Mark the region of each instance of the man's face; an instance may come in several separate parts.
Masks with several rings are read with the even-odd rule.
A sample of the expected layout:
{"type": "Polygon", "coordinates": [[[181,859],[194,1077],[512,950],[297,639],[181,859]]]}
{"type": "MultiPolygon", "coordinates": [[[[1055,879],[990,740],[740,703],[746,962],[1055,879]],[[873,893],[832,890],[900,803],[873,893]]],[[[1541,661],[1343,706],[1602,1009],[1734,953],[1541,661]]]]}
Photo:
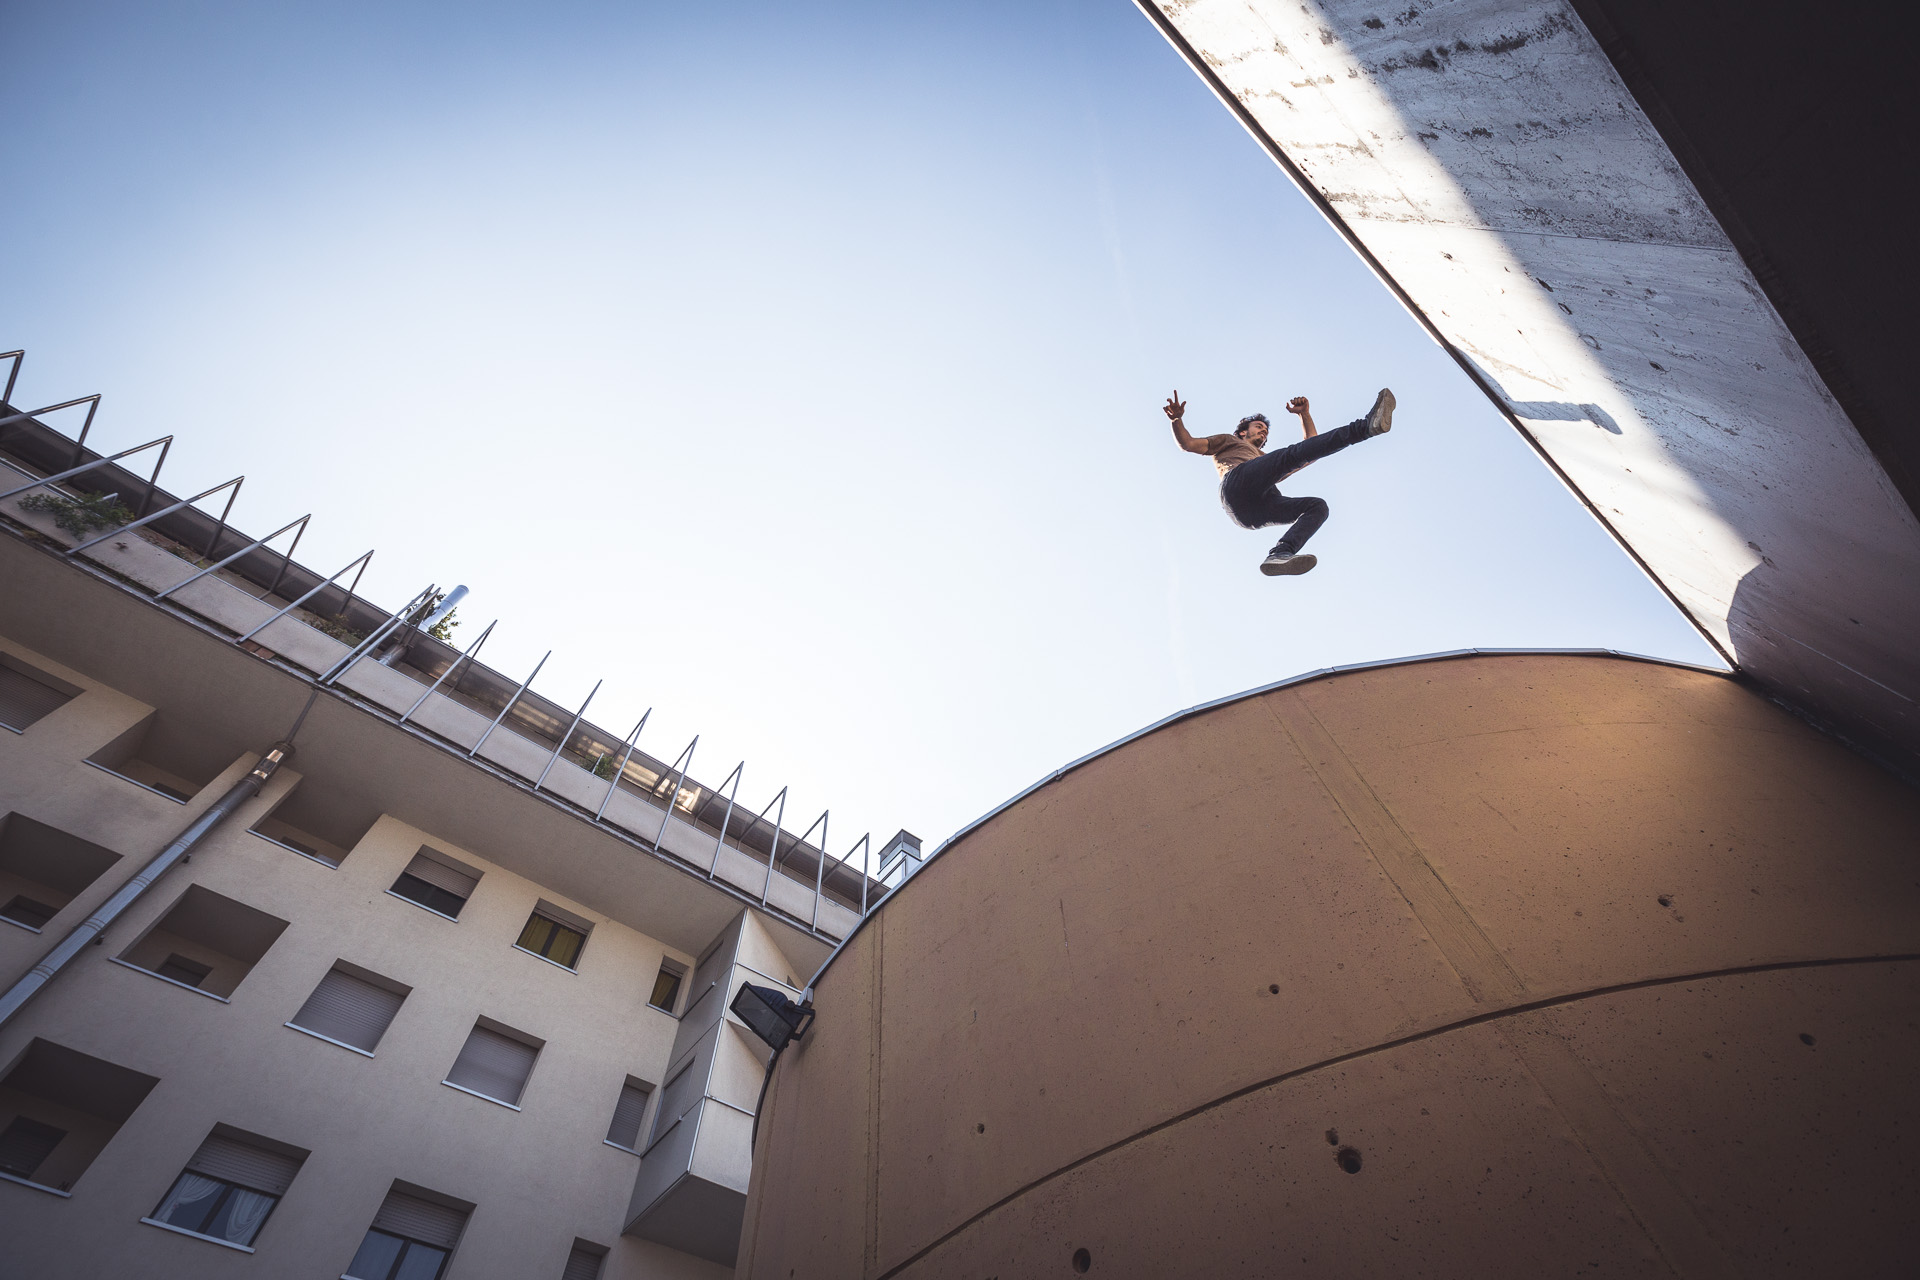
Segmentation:
{"type": "Polygon", "coordinates": [[[1263,448],[1268,438],[1269,431],[1268,424],[1263,421],[1255,420],[1247,425],[1244,437],[1257,448],[1263,448]]]}

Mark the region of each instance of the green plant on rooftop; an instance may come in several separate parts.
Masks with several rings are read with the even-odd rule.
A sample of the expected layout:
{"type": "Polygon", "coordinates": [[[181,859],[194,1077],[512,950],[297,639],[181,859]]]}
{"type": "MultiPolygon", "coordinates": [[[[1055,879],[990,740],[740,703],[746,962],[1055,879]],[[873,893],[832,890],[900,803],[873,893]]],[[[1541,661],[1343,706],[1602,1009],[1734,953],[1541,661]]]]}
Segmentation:
{"type": "MultiPolygon", "coordinates": [[[[451,643],[453,639],[452,630],[460,625],[456,606],[444,617],[427,629],[427,634],[442,642],[451,643]]],[[[447,592],[436,592],[414,610],[407,620],[409,625],[417,626],[426,620],[445,598],[447,592]]]]}
{"type": "Polygon", "coordinates": [[[596,760],[592,768],[594,775],[603,779],[613,778],[616,769],[617,763],[611,753],[602,753],[596,760]]]}
{"type": "Polygon", "coordinates": [[[116,501],[117,495],[95,494],[81,499],[50,493],[36,493],[19,501],[18,508],[29,512],[50,514],[58,527],[77,537],[96,531],[125,524],[136,518],[133,511],[116,501]]]}

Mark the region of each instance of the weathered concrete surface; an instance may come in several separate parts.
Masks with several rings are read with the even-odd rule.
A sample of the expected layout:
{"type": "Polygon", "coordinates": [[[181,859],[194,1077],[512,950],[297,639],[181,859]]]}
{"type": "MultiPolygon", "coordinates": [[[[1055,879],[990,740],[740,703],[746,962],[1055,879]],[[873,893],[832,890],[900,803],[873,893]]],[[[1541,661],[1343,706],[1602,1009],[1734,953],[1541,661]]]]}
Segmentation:
{"type": "Polygon", "coordinates": [[[1219,707],[1124,744],[1022,798],[943,851],[874,917],[818,981],[816,1030],[780,1061],[764,1116],[740,1256],[741,1275],[771,1277],[1047,1275],[1087,1248],[1100,1274],[1143,1275],[1302,1274],[1468,1274],[1491,1255],[1514,1274],[1815,1275],[1836,1257],[1854,1274],[1898,1274],[1920,1262],[1906,1224],[1920,1212],[1920,1187],[1901,1139],[1920,1119],[1906,1076],[1920,968],[1920,796],[1728,677],[1593,656],[1482,656],[1345,673],[1219,707]],[[1334,1162],[1347,1145],[1361,1152],[1357,1175],[1334,1162]]]}
{"type": "MultiPolygon", "coordinates": [[[[1839,407],[1676,160],[1575,12],[1560,0],[1420,0],[1389,6],[1366,0],[1140,0],[1143,7],[1538,447],[1708,635],[1761,682],[1917,775],[1920,767],[1920,523],[1839,407]]],[[[1418,405],[1404,405],[1406,429],[1421,430],[1418,405]]]]}

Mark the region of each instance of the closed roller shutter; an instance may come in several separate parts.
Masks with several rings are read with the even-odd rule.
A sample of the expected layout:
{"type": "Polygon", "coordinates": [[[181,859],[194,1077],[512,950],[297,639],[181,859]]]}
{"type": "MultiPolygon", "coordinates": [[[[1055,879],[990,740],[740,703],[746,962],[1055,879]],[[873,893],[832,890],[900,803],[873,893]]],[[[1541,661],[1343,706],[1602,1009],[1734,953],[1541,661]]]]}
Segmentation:
{"type": "Polygon", "coordinates": [[[292,1020],[295,1026],[372,1053],[403,1002],[404,996],[336,969],[328,972],[292,1020]]]}
{"type": "Polygon", "coordinates": [[[23,731],[70,700],[71,696],[5,664],[0,662],[0,722],[12,728],[23,731]]]}
{"type": "Polygon", "coordinates": [[[640,1125],[649,1095],[648,1091],[631,1085],[624,1085],[607,1136],[607,1140],[623,1147],[636,1148],[640,1125]]]}
{"type": "Polygon", "coordinates": [[[416,854],[405,870],[406,874],[464,899],[470,896],[477,882],[477,878],[424,855],[416,854]]]}
{"type": "Polygon", "coordinates": [[[504,1035],[475,1026],[447,1078],[448,1082],[497,1100],[516,1105],[537,1056],[537,1049],[504,1035]]]}
{"type": "Polygon", "coordinates": [[[561,1280],[597,1280],[603,1256],[576,1245],[570,1252],[566,1266],[561,1280]]]}
{"type": "Polygon", "coordinates": [[[372,1224],[375,1229],[402,1236],[445,1249],[451,1249],[457,1240],[466,1217],[465,1211],[450,1208],[398,1191],[390,1191],[372,1224]]]}
{"type": "Polygon", "coordinates": [[[214,1135],[204,1142],[186,1166],[189,1171],[278,1197],[285,1194],[300,1166],[298,1159],[267,1150],[235,1139],[214,1135]]]}

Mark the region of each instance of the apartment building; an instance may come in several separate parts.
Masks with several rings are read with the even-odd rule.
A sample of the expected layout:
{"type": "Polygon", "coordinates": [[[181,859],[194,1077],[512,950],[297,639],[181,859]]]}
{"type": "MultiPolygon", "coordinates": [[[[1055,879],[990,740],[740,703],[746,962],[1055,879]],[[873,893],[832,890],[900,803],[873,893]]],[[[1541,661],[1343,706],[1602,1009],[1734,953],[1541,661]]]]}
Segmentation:
{"type": "Polygon", "coordinates": [[[807,978],[885,890],[879,880],[823,848],[825,821],[796,833],[780,795],[749,813],[737,769],[715,788],[696,780],[691,746],[673,761],[650,753],[640,727],[622,737],[412,626],[436,591],[385,611],[294,559],[291,546],[245,535],[21,411],[0,404],[0,926],[0,1274],[25,1277],[316,1276],[395,1280],[453,1277],[717,1277],[731,1274],[768,1051],[726,1007],[744,982],[800,996],[807,978]]]}

